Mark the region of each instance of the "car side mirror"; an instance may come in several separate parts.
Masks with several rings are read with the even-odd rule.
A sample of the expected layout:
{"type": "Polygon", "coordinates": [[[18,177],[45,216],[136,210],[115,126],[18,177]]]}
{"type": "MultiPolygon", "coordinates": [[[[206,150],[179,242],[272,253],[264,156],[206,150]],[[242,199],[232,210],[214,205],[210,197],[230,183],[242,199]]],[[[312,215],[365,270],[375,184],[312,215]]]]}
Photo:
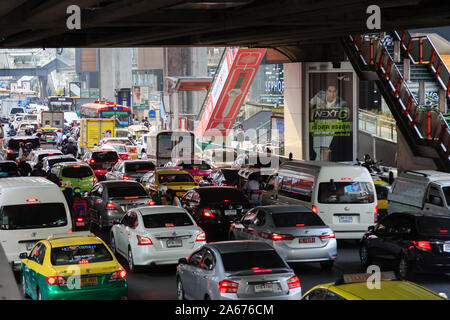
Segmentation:
{"type": "Polygon", "coordinates": [[[180,264],[187,264],[188,263],[186,258],[180,258],[178,262],[180,264]]]}
{"type": "Polygon", "coordinates": [[[19,254],[19,258],[22,259],[27,259],[28,255],[26,252],[23,252],[19,254]]]}

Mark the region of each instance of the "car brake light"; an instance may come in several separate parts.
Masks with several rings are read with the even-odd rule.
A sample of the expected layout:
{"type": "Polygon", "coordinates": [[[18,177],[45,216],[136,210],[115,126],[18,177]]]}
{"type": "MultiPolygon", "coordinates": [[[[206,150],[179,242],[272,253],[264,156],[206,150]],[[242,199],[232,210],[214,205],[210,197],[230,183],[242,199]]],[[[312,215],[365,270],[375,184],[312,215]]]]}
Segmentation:
{"type": "Polygon", "coordinates": [[[374,223],[377,223],[378,221],[378,206],[375,206],[374,209],[374,223]]]}
{"type": "Polygon", "coordinates": [[[272,272],[272,269],[262,269],[259,267],[254,267],[250,269],[253,270],[254,273],[261,273],[272,272]]]}
{"type": "Polygon", "coordinates": [[[115,205],[113,203],[109,202],[106,204],[106,208],[110,210],[115,210],[117,209],[115,205]]]}
{"type": "Polygon", "coordinates": [[[126,181],[130,180],[130,177],[126,176],[122,176],[124,177],[121,179],[126,180],[128,180],[126,181]]]}
{"type": "Polygon", "coordinates": [[[150,238],[149,237],[141,236],[137,235],[138,245],[152,245],[152,242],[150,238]]]}
{"type": "Polygon", "coordinates": [[[85,220],[82,218],[77,218],[77,220],[76,218],[77,222],[82,222],[85,220]]]}
{"type": "Polygon", "coordinates": [[[206,241],[206,239],[205,232],[201,232],[203,233],[198,234],[196,238],[197,243],[198,242],[202,241],[206,241]]]}
{"type": "Polygon", "coordinates": [[[78,165],[74,165],[76,166],[73,166],[73,168],[80,168],[82,166],[78,165]]]}
{"type": "Polygon", "coordinates": [[[440,230],[440,233],[448,233],[448,230],[440,230]]]}
{"type": "Polygon", "coordinates": [[[71,227],[68,231],[68,233],[72,233],[73,231],[71,227]]]}
{"type": "Polygon", "coordinates": [[[31,203],[37,202],[39,200],[36,198],[30,198],[26,200],[26,202],[31,203]]]}
{"type": "Polygon", "coordinates": [[[271,236],[271,239],[274,241],[288,240],[292,240],[295,238],[291,235],[285,235],[273,233],[271,236]]]}
{"type": "Polygon", "coordinates": [[[119,279],[125,279],[127,274],[125,270],[119,270],[121,271],[116,271],[112,273],[109,280],[112,281],[119,279]]]}
{"type": "Polygon", "coordinates": [[[13,152],[9,149],[5,152],[7,152],[7,154],[11,154],[13,152]]]}
{"type": "Polygon", "coordinates": [[[78,264],[89,264],[89,260],[80,260],[79,259],[78,264]]]}
{"type": "Polygon", "coordinates": [[[124,197],[124,199],[129,200],[135,199],[139,199],[139,197],[137,196],[131,196],[127,197],[124,197]]]}
{"type": "Polygon", "coordinates": [[[320,239],[324,239],[335,238],[335,233],[333,233],[329,234],[320,236],[320,239]]]}
{"type": "Polygon", "coordinates": [[[299,279],[297,276],[292,276],[294,277],[289,278],[287,282],[288,284],[289,289],[291,290],[296,288],[300,288],[301,286],[299,279]]]}
{"type": "Polygon", "coordinates": [[[314,204],[312,207],[312,211],[317,214],[318,214],[318,210],[316,206],[314,204]]]}
{"type": "Polygon", "coordinates": [[[212,218],[215,217],[212,211],[208,209],[203,209],[203,216],[208,218],[212,218]]]}
{"type": "Polygon", "coordinates": [[[152,201],[149,201],[147,205],[150,206],[151,206],[155,205],[155,201],[151,200],[152,201]]]}
{"type": "Polygon", "coordinates": [[[46,277],[46,281],[48,285],[66,285],[67,283],[66,281],[63,277],[59,276],[49,276],[51,277],[46,277]]]}
{"type": "Polygon", "coordinates": [[[93,177],[93,182],[94,184],[98,182],[98,178],[97,177],[93,177]]]}
{"type": "Polygon", "coordinates": [[[166,227],[174,227],[174,224],[170,223],[166,223],[165,226],[166,227]]]}
{"type": "Polygon", "coordinates": [[[90,159],[89,162],[91,163],[95,163],[95,160],[94,159],[90,159]]]}
{"type": "Polygon", "coordinates": [[[414,246],[418,249],[424,251],[431,251],[431,246],[429,241],[413,241],[414,246]]]}
{"type": "Polygon", "coordinates": [[[223,280],[219,282],[219,289],[221,293],[237,293],[238,287],[238,283],[227,280],[223,280]]]}

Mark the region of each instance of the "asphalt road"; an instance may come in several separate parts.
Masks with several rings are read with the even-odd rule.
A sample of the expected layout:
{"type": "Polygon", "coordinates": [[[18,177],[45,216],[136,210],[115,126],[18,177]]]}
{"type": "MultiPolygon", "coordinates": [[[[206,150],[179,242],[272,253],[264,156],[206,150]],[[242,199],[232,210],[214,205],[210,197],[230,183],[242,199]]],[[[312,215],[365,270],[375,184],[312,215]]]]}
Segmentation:
{"type": "MultiPolygon", "coordinates": [[[[356,241],[352,241],[338,240],[338,256],[332,269],[328,271],[323,271],[318,263],[291,264],[291,266],[300,280],[302,288],[302,292],[305,293],[313,287],[319,284],[334,282],[343,274],[354,273],[361,273],[362,271],[359,260],[358,246],[356,241]]],[[[138,273],[128,273],[129,300],[176,300],[176,282],[175,278],[176,266],[171,266],[165,266],[149,267],[144,269],[138,273]]],[[[439,293],[441,292],[446,293],[450,298],[450,274],[419,274],[415,280],[415,282],[429,289],[439,293]]],[[[91,230],[109,244],[109,234],[106,232],[101,232],[94,228],[91,230]]],[[[119,255],[118,259],[121,264],[128,270],[127,260],[119,255]]]]}

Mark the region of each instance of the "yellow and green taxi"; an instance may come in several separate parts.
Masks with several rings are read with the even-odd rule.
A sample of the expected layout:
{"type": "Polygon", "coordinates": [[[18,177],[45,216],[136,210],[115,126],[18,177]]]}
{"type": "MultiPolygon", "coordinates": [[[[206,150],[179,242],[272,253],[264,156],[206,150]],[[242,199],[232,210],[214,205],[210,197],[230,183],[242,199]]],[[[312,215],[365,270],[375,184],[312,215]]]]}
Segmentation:
{"type": "Polygon", "coordinates": [[[378,219],[378,221],[386,215],[387,215],[387,205],[388,201],[387,198],[390,188],[390,184],[378,177],[373,179],[373,180],[375,186],[377,197],[378,219]]]}
{"type": "Polygon", "coordinates": [[[64,299],[68,300],[83,299],[128,299],[128,289],[125,270],[119,263],[111,251],[101,239],[88,232],[75,232],[71,234],[57,234],[50,237],[46,240],[39,241],[28,254],[20,253],[21,263],[22,285],[23,293],[35,300],[57,300],[64,299]]]}
{"type": "Polygon", "coordinates": [[[440,295],[417,284],[408,281],[398,280],[393,272],[383,272],[379,274],[379,280],[378,284],[373,280],[376,276],[372,274],[353,274],[343,275],[341,279],[334,283],[324,284],[316,286],[307,292],[302,296],[301,300],[446,300],[446,297],[440,295]]]}
{"type": "Polygon", "coordinates": [[[177,197],[181,197],[189,190],[194,188],[198,186],[193,177],[187,171],[176,169],[160,168],[156,168],[153,172],[148,173],[142,177],[141,182],[144,187],[150,194],[158,192],[159,187],[164,185],[167,186],[167,191],[170,192],[175,193],[177,197]]]}
{"type": "Polygon", "coordinates": [[[60,180],[62,186],[61,189],[64,190],[66,185],[70,185],[74,194],[81,194],[86,192],[90,192],[94,185],[94,184],[98,182],[98,178],[95,176],[94,172],[91,167],[87,164],[79,162],[62,162],[54,165],[51,169],[51,173],[55,174],[60,180]]]}

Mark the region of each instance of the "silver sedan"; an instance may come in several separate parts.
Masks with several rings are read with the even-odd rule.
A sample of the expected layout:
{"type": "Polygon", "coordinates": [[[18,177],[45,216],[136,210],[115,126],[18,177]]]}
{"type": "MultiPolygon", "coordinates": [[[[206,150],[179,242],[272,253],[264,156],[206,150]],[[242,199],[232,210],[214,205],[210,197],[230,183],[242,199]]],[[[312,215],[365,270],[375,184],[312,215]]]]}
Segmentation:
{"type": "Polygon", "coordinates": [[[158,265],[177,264],[180,258],[186,257],[206,243],[205,233],[201,229],[184,209],[174,206],[153,206],[151,207],[139,207],[128,211],[123,217],[120,222],[114,225],[111,229],[111,248],[115,254],[119,254],[128,259],[129,268],[131,272],[137,271],[139,267],[143,266],[158,265]]]}
{"type": "Polygon", "coordinates": [[[308,208],[301,206],[273,206],[263,206],[255,208],[246,213],[243,217],[231,225],[229,235],[229,240],[260,240],[265,242],[274,247],[277,251],[288,263],[305,262],[319,262],[323,269],[332,269],[333,263],[337,256],[337,244],[334,232],[323,221],[320,217],[308,208]]]}
{"type": "Polygon", "coordinates": [[[193,253],[188,259],[180,259],[176,274],[177,284],[177,299],[210,300],[264,299],[277,300],[298,300],[301,296],[301,283],[293,271],[271,246],[261,241],[228,241],[222,242],[209,243],[193,253]]]}

